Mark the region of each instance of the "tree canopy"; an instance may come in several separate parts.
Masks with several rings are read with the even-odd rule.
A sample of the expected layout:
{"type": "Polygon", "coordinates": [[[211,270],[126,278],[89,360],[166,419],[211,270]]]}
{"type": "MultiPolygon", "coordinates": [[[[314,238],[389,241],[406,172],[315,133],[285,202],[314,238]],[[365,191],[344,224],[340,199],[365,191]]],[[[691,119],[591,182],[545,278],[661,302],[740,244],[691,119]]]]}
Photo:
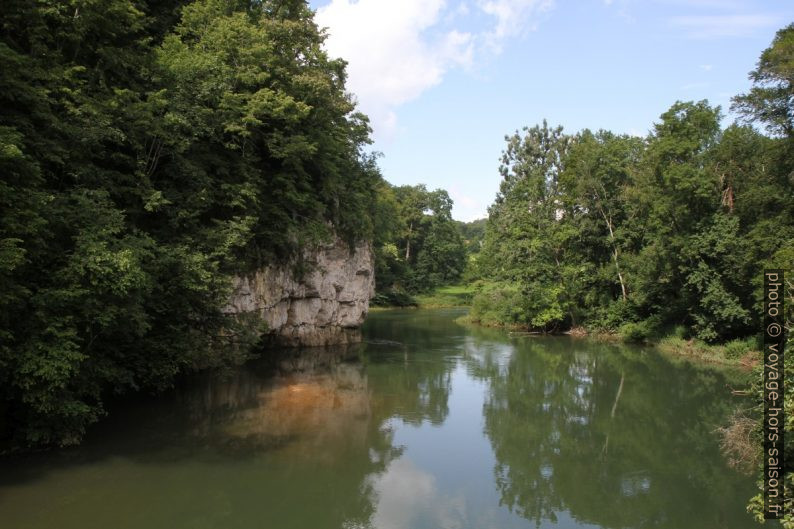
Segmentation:
{"type": "Polygon", "coordinates": [[[646,138],[617,135],[606,131],[584,131],[572,135],[544,123],[508,138],[500,170],[503,179],[500,192],[490,209],[482,255],[478,260],[480,276],[496,281],[475,299],[474,317],[487,322],[524,325],[537,330],[562,330],[577,326],[617,331],[643,338],[669,327],[680,326],[685,334],[713,343],[754,335],[758,328],[761,271],[766,264],[779,259],[794,239],[792,187],[787,158],[789,138],[768,138],[745,124],[720,129],[721,110],[703,101],[676,103],[662,115],[646,138]]]}
{"type": "Polygon", "coordinates": [[[379,194],[378,215],[382,220],[382,229],[376,233],[375,241],[377,289],[376,303],[405,305],[411,302],[411,294],[426,291],[434,287],[452,283],[460,279],[466,266],[466,249],[458,223],[452,219],[451,211],[453,203],[446,190],[429,191],[424,184],[413,186],[390,186],[386,183],[379,194]]]}
{"type": "Polygon", "coordinates": [[[0,438],[4,444],[27,445],[77,443],[87,426],[103,414],[106,398],[130,390],[164,388],[181,371],[239,360],[253,338],[242,325],[221,315],[232,275],[266,263],[299,256],[301,247],[339,235],[352,242],[373,237],[376,192],[382,181],[373,160],[363,149],[370,140],[367,119],[356,111],[345,86],[345,63],[328,57],[321,45],[325,37],[315,24],[305,1],[196,0],[192,1],[101,0],[97,2],[8,1],[0,12],[0,302],[0,438]]]}

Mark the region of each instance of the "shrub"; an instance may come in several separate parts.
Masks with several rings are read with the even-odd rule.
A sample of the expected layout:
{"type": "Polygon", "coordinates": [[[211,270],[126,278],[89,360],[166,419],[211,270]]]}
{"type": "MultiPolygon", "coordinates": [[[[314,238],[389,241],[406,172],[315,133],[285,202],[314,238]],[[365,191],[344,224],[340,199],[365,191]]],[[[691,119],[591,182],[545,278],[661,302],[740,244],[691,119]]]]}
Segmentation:
{"type": "Polygon", "coordinates": [[[409,294],[400,290],[389,290],[385,292],[378,292],[371,300],[370,304],[373,306],[396,307],[405,307],[416,306],[417,304],[416,300],[409,294]]]}
{"type": "Polygon", "coordinates": [[[596,308],[596,313],[591,321],[590,326],[599,330],[611,331],[618,330],[625,322],[634,320],[636,316],[634,304],[620,300],[615,300],[607,305],[596,308]]]}
{"type": "Polygon", "coordinates": [[[631,322],[623,324],[618,331],[625,340],[633,342],[643,342],[657,335],[659,328],[659,321],[657,317],[652,317],[639,322],[631,322]]]}
{"type": "Polygon", "coordinates": [[[525,322],[525,314],[523,307],[521,294],[517,287],[511,285],[497,284],[483,286],[481,291],[473,297],[472,303],[471,316],[473,320],[488,325],[512,325],[525,322]]]}
{"type": "Polygon", "coordinates": [[[724,349],[726,357],[730,359],[737,359],[741,358],[750,351],[757,349],[756,338],[752,337],[749,337],[744,339],[739,339],[733,340],[725,344],[724,349]]]}

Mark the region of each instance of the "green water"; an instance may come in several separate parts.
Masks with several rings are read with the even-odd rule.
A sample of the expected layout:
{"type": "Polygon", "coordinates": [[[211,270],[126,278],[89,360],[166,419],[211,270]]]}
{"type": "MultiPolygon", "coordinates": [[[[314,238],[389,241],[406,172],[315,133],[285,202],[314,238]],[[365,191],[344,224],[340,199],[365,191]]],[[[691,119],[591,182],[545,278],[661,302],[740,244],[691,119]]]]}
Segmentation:
{"type": "Polygon", "coordinates": [[[749,528],[755,526],[743,508],[754,491],[753,480],[728,468],[720,456],[715,430],[740,402],[730,394],[731,374],[672,360],[648,349],[611,346],[561,337],[515,336],[502,331],[464,327],[454,322],[460,310],[404,310],[372,313],[364,329],[365,343],[348,349],[315,350],[251,364],[230,374],[194,377],[165,395],[117,405],[110,417],[91,431],[85,444],[76,449],[0,461],[0,526],[4,529],[43,528],[277,528],[608,528],[749,528]]]}

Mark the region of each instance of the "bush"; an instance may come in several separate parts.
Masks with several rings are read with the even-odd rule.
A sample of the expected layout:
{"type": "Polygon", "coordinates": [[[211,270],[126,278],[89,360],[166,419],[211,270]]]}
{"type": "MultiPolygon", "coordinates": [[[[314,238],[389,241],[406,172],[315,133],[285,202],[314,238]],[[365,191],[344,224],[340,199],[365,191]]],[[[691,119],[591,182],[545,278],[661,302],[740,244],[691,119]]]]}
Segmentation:
{"type": "Polygon", "coordinates": [[[721,449],[727,459],[729,466],[747,474],[751,474],[758,467],[762,453],[757,449],[761,445],[759,435],[761,430],[758,424],[758,418],[748,416],[737,410],[733,415],[728,425],[717,429],[722,438],[720,443],[721,449]]]}
{"type": "Polygon", "coordinates": [[[472,320],[488,325],[513,325],[526,322],[526,315],[523,309],[522,295],[516,286],[501,284],[485,285],[480,292],[473,297],[471,315],[472,320]]]}
{"type": "Polygon", "coordinates": [[[681,339],[688,339],[691,337],[691,333],[687,327],[683,325],[675,325],[670,332],[670,336],[681,339]]]}
{"type": "Polygon", "coordinates": [[[627,341],[636,342],[644,342],[657,335],[660,325],[657,317],[652,317],[639,322],[631,322],[623,324],[619,330],[620,335],[627,341]]]}
{"type": "Polygon", "coordinates": [[[370,303],[372,306],[393,307],[405,307],[416,306],[417,304],[416,300],[409,294],[403,291],[397,290],[390,290],[385,292],[379,292],[372,298],[370,303]]]}
{"type": "Polygon", "coordinates": [[[472,304],[471,319],[489,325],[520,326],[544,332],[555,332],[566,327],[570,322],[567,316],[569,309],[562,300],[564,292],[562,287],[558,285],[547,286],[536,282],[521,286],[507,283],[496,283],[484,286],[474,297],[472,304]]]}
{"type": "Polygon", "coordinates": [[[605,306],[596,307],[596,313],[590,323],[590,326],[598,330],[611,331],[618,330],[625,322],[634,320],[636,317],[636,309],[633,304],[619,300],[615,300],[605,306]]]}
{"type": "Polygon", "coordinates": [[[737,359],[741,358],[749,352],[757,349],[756,338],[752,337],[747,337],[749,338],[732,340],[724,345],[725,356],[730,359],[737,359]]]}

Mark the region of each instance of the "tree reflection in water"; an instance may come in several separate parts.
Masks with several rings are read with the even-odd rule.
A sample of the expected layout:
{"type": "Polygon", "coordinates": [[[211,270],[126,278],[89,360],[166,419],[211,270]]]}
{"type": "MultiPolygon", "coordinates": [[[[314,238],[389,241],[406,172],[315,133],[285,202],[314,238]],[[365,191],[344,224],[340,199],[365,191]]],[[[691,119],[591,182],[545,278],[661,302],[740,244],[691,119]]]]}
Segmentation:
{"type": "Polygon", "coordinates": [[[373,314],[364,329],[365,343],[352,347],[284,351],[227,373],[191,377],[168,394],[118,405],[109,418],[90,432],[85,445],[73,450],[0,461],[0,518],[4,527],[114,528],[245,527],[377,529],[570,527],[702,529],[740,529],[751,523],[742,506],[753,484],[725,467],[714,430],[734,407],[724,373],[670,360],[651,351],[560,338],[513,336],[501,331],[459,326],[454,321],[460,312],[416,310],[373,314]]]}
{"type": "Polygon", "coordinates": [[[488,382],[489,388],[483,408],[487,433],[495,453],[494,479],[504,505],[540,526],[543,521],[556,521],[559,512],[567,511],[577,520],[607,528],[642,527],[746,527],[749,521],[741,503],[736,502],[735,482],[723,479],[728,472],[717,448],[715,429],[737,403],[727,393],[724,378],[719,372],[685,363],[674,364],[663,356],[647,350],[559,338],[534,339],[530,337],[515,339],[509,347],[486,331],[474,331],[465,353],[471,374],[488,382]]]}

